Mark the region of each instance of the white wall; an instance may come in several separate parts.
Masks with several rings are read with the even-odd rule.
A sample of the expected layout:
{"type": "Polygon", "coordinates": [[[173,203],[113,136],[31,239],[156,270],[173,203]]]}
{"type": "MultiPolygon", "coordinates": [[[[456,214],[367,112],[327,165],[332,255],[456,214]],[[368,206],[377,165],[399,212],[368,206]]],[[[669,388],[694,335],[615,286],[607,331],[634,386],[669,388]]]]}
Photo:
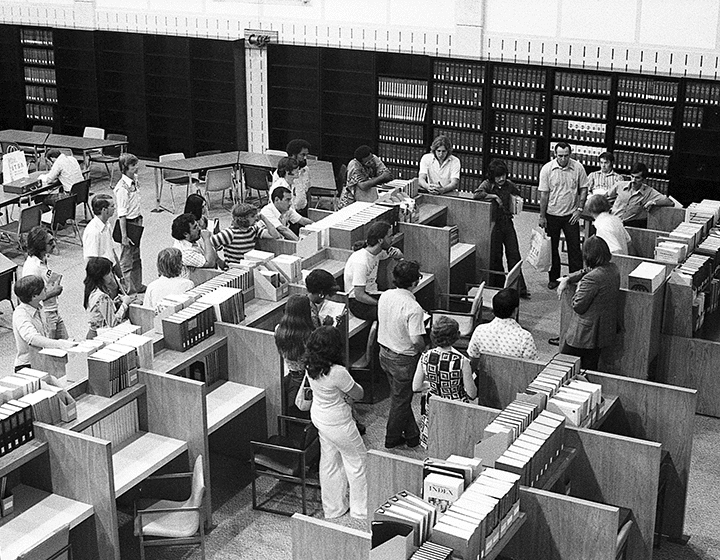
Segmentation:
{"type": "Polygon", "coordinates": [[[716,80],[720,59],[719,25],[720,3],[714,0],[457,0],[442,2],[431,0],[125,0],[52,0],[29,4],[22,0],[3,0],[0,10],[0,22],[8,23],[210,37],[226,39],[242,38],[245,28],[278,30],[281,43],[420,53],[441,56],[489,59],[649,73],[699,76],[716,80]]]}

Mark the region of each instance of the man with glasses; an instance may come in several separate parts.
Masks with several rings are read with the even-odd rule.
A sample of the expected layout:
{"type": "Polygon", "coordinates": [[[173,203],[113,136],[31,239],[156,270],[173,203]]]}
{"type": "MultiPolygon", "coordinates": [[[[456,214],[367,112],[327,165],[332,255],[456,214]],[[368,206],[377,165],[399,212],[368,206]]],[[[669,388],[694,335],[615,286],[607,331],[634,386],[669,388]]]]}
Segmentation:
{"type": "Polygon", "coordinates": [[[569,270],[574,272],[582,268],[579,219],[583,211],[587,195],[587,176],[583,165],[571,158],[572,148],[565,142],[558,142],[554,148],[555,159],[545,164],[541,170],[539,179],[540,207],[539,226],[545,229],[551,239],[552,263],[549,275],[548,289],[554,290],[558,287],[561,268],[559,249],[560,235],[564,233],[567,247],[569,270]]]}
{"type": "Polygon", "coordinates": [[[355,149],[354,159],[349,162],[347,169],[347,180],[339,201],[339,207],[342,208],[357,201],[372,202],[378,199],[377,186],[391,181],[393,176],[379,157],[373,154],[371,148],[365,144],[355,149]]]}

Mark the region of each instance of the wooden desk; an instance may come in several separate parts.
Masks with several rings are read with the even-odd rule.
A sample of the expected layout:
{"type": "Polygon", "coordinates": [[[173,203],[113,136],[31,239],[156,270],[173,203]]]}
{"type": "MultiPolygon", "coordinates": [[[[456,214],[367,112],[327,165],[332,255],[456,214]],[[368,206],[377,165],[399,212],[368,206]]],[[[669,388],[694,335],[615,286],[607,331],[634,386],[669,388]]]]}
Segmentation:
{"type": "Polygon", "coordinates": [[[23,179],[16,181],[3,184],[3,188],[0,192],[0,208],[5,208],[6,216],[6,220],[9,224],[9,217],[7,213],[7,207],[14,204],[20,205],[22,199],[30,198],[30,195],[39,194],[46,192],[56,187],[56,185],[41,185],[31,191],[20,193],[5,192],[4,185],[11,185],[36,179],[42,172],[36,171],[31,173],[30,172],[28,179],[23,179]]]}
{"type": "Polygon", "coordinates": [[[0,552],[3,560],[15,560],[19,554],[39,544],[51,533],[67,525],[72,529],[93,515],[93,506],[85,503],[70,499],[20,484],[13,488],[14,502],[14,516],[0,520],[0,552]]]}
{"type": "Polygon", "coordinates": [[[229,381],[223,381],[210,388],[206,396],[207,408],[208,432],[211,434],[248,409],[253,405],[265,398],[265,390],[260,388],[229,381]]]}

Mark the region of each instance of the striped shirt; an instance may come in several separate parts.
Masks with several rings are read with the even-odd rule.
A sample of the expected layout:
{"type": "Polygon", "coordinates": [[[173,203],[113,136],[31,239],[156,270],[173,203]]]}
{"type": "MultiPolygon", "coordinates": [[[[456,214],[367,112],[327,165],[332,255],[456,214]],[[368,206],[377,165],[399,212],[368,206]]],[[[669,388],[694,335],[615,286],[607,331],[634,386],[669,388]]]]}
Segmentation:
{"type": "Polygon", "coordinates": [[[596,171],[589,174],[587,178],[586,186],[588,189],[589,194],[607,194],[616,183],[623,180],[623,177],[614,171],[606,174],[601,171],[596,171]]]}
{"type": "Polygon", "coordinates": [[[227,263],[238,263],[242,260],[245,253],[255,248],[255,242],[260,236],[264,227],[264,222],[258,221],[251,227],[243,229],[232,227],[223,230],[211,237],[211,241],[216,249],[222,248],[224,252],[224,258],[227,263]]]}

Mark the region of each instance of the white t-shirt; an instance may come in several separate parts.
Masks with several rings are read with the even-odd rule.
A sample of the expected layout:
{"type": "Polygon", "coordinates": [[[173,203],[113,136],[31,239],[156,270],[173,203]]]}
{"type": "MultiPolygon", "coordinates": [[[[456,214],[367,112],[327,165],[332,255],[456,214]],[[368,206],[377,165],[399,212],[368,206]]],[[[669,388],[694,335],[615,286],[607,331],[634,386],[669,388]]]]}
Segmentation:
{"type": "Polygon", "coordinates": [[[596,217],[593,224],[596,229],[596,235],[606,241],[611,253],[624,255],[628,255],[628,245],[631,240],[630,236],[624,227],[620,218],[607,212],[603,212],[596,217]]]}
{"type": "Polygon", "coordinates": [[[366,293],[378,293],[377,278],[379,261],[387,257],[387,252],[381,251],[377,256],[370,253],[366,248],[355,251],[346,262],[344,270],[344,288],[349,293],[349,298],[355,298],[354,287],[359,286],[365,286],[366,293]]]}
{"type": "Polygon", "coordinates": [[[461,162],[455,155],[449,155],[441,165],[433,153],[429,153],[422,156],[419,166],[419,175],[426,174],[428,182],[435,184],[441,183],[443,187],[447,187],[454,178],[459,180],[461,169],[461,162]]]}
{"type": "Polygon", "coordinates": [[[332,365],[327,375],[313,379],[308,376],[310,386],[313,392],[311,415],[313,422],[318,422],[324,425],[343,425],[352,422],[352,413],[350,405],[344,399],[346,393],[351,390],[355,382],[346,368],[340,365],[332,365]]]}

